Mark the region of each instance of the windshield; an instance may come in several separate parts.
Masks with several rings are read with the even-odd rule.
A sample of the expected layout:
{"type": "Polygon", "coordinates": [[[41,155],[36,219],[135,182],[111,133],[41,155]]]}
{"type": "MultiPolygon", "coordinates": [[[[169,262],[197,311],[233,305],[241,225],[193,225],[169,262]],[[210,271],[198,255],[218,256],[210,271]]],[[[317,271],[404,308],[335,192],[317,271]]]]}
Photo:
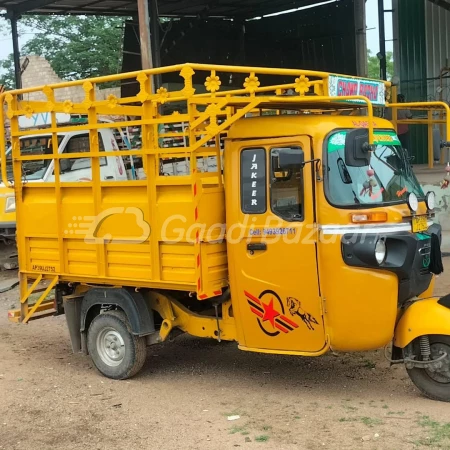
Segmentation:
{"type": "Polygon", "coordinates": [[[365,205],[377,205],[389,203],[400,203],[406,200],[408,193],[413,192],[420,198],[424,198],[424,193],[413,172],[410,164],[395,132],[391,131],[378,131],[374,133],[376,146],[375,151],[370,154],[370,165],[363,167],[352,167],[346,166],[344,152],[346,131],[338,131],[330,136],[327,147],[327,187],[327,197],[332,204],[342,206],[365,205]]]}
{"type": "MultiPolygon", "coordinates": [[[[39,155],[50,154],[53,152],[52,147],[52,135],[43,135],[41,136],[25,137],[27,138],[20,139],[21,156],[33,155],[39,155]]],[[[38,180],[43,178],[48,167],[52,160],[48,159],[44,160],[22,161],[22,170],[24,178],[28,180],[38,180]]],[[[6,158],[8,179],[13,179],[12,158],[11,147],[7,152],[6,158]]],[[[58,145],[62,142],[62,137],[58,135],[58,145]]]]}

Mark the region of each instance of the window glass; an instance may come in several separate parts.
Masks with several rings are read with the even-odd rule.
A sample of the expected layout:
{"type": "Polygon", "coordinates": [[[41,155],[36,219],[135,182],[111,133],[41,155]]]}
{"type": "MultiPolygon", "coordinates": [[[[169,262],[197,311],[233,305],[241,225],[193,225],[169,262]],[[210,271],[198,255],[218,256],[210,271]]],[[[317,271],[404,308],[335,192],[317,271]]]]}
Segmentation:
{"type": "MultiPolygon", "coordinates": [[[[20,139],[20,151],[22,156],[48,155],[53,153],[52,140],[52,135],[43,135],[41,136],[29,136],[20,139]]],[[[22,161],[22,173],[26,180],[38,180],[43,178],[52,160],[49,159],[22,161]]],[[[13,178],[12,171],[12,165],[7,163],[8,178],[13,178]]],[[[8,162],[12,160],[12,154],[10,150],[7,154],[7,160],[8,162]]],[[[62,137],[58,136],[58,145],[61,143],[62,137]]]]}
{"type": "Polygon", "coordinates": [[[294,152],[302,153],[301,147],[284,147],[282,148],[272,148],[270,152],[270,161],[271,165],[270,184],[271,210],[278,216],[288,221],[299,221],[303,220],[303,169],[301,164],[292,168],[283,171],[279,166],[279,156],[282,151],[287,151],[291,154],[294,152]]]}
{"type": "Polygon", "coordinates": [[[394,131],[374,131],[375,149],[370,155],[370,165],[363,167],[350,167],[345,164],[345,143],[346,131],[337,131],[329,137],[327,146],[326,187],[327,197],[332,204],[342,206],[362,205],[366,206],[405,202],[409,193],[413,192],[420,198],[424,197],[423,191],[412,169],[406,153],[402,148],[399,140],[394,131]]]}
{"type": "MultiPolygon", "coordinates": [[[[89,152],[90,146],[89,134],[79,134],[81,135],[76,135],[70,138],[64,150],[64,154],[71,153],[80,153],[89,152]]],[[[60,166],[61,174],[79,170],[91,168],[91,157],[86,158],[80,158],[60,159],[60,166]]],[[[98,138],[100,151],[104,151],[103,141],[99,133],[98,138]]],[[[100,165],[103,166],[107,164],[106,157],[100,157],[100,165]]]]}

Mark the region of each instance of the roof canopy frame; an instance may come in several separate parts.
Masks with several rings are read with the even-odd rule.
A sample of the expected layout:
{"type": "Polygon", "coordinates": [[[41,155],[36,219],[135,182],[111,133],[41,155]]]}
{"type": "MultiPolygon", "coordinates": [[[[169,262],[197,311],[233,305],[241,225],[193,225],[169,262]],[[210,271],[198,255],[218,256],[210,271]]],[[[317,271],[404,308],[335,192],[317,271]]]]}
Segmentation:
{"type": "MultiPolygon", "coordinates": [[[[158,0],[157,8],[159,17],[195,17],[200,15],[205,17],[250,19],[278,13],[284,11],[307,7],[326,2],[337,2],[341,0],[266,0],[262,1],[248,0],[158,0]]],[[[0,0],[0,10],[5,9],[9,14],[13,13],[19,16],[25,14],[76,14],[80,15],[89,14],[125,16],[138,16],[138,1],[120,0],[0,0]]]]}
{"type": "MultiPolygon", "coordinates": [[[[159,53],[160,45],[158,21],[159,17],[178,17],[221,18],[243,22],[250,19],[269,15],[284,11],[296,10],[324,3],[324,0],[176,0],[80,0],[62,0],[0,0],[0,9],[6,9],[5,17],[11,21],[15,75],[16,88],[21,88],[20,52],[18,43],[17,22],[23,14],[56,15],[95,15],[133,17],[139,19],[140,40],[142,67],[148,69],[160,66],[160,57],[159,53]]],[[[337,3],[342,0],[325,0],[329,3],[337,3]]]]}

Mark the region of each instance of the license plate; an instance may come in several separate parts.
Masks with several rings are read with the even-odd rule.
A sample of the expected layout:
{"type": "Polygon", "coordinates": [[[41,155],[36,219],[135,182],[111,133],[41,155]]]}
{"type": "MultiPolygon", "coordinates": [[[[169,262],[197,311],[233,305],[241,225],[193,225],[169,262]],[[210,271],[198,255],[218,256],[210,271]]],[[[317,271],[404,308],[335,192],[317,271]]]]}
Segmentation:
{"type": "Polygon", "coordinates": [[[423,232],[427,230],[428,229],[428,225],[427,216],[420,216],[416,217],[412,217],[412,230],[414,233],[423,232]]]}

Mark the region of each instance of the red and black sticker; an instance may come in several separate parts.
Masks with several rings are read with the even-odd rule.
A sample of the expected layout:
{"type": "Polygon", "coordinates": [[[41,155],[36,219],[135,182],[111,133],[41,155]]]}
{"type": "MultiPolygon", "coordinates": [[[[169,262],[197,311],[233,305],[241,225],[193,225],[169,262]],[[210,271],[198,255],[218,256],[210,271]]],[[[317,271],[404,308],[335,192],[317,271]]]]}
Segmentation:
{"type": "MultiPolygon", "coordinates": [[[[285,307],[278,294],[271,290],[265,290],[257,297],[246,291],[244,291],[251,312],[257,317],[257,321],[262,331],[267,335],[273,337],[277,336],[281,333],[287,334],[300,326],[297,323],[285,315],[285,307]]],[[[318,325],[317,321],[313,316],[302,309],[300,301],[292,297],[287,297],[287,304],[291,316],[296,315],[301,318],[309,330],[314,330],[314,325],[318,325]]]]}

